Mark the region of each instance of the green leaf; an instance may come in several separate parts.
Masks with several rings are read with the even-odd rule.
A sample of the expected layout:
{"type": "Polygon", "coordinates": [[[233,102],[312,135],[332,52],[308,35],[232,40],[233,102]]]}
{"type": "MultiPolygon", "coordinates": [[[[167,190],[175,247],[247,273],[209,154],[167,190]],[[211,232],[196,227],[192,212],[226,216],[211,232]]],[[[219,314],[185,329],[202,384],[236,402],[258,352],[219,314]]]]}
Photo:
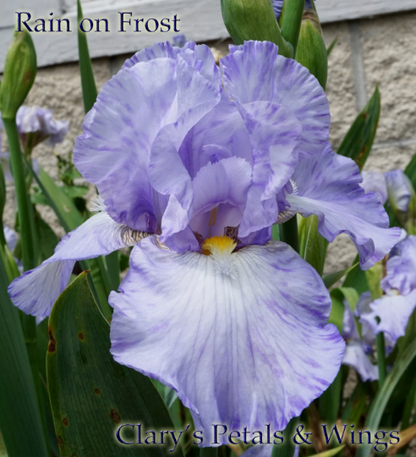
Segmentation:
{"type": "Polygon", "coordinates": [[[358,383],[348,400],[342,415],[342,423],[358,424],[367,406],[368,398],[368,393],[370,385],[369,383],[358,382],[358,383]]]}
{"type": "Polygon", "coordinates": [[[302,216],[298,215],[299,248],[299,252],[302,258],[303,258],[315,268],[321,276],[323,272],[328,242],[317,232],[318,224],[318,217],[314,215],[304,219],[302,216]]]}
{"type": "Polygon", "coordinates": [[[335,448],[327,451],[312,455],[311,457],[332,457],[338,454],[345,446],[346,445],[342,445],[340,446],[335,448]]]}
{"type": "Polygon", "coordinates": [[[38,235],[39,243],[39,250],[41,258],[41,261],[43,261],[50,257],[54,254],[54,249],[58,243],[58,239],[55,233],[50,227],[42,218],[39,213],[35,209],[35,219],[36,227],[38,235]]]}
{"type": "MultiPolygon", "coordinates": [[[[60,446],[61,457],[70,457],[74,455],[78,457],[144,455],[154,456],[173,455],[169,452],[172,442],[165,446],[123,446],[116,440],[115,433],[123,423],[142,424],[143,430],[174,430],[171,419],[162,399],[150,379],[137,372],[116,363],[110,353],[109,325],[101,314],[95,303],[88,285],[87,274],[83,272],[61,295],[54,306],[49,321],[50,338],[47,357],[47,375],[56,432],[60,446]]],[[[128,441],[134,440],[126,428],[122,435],[128,441]]],[[[179,445],[176,454],[182,455],[179,445]]]]}
{"type": "Polygon", "coordinates": [[[334,289],[330,293],[332,304],[331,313],[329,319],[329,323],[336,325],[340,333],[342,333],[343,326],[344,310],[344,300],[347,300],[353,313],[359,300],[359,295],[355,289],[343,287],[334,289]]]}
{"type": "Polygon", "coordinates": [[[326,275],[323,276],[323,280],[326,287],[329,288],[342,278],[342,277],[346,275],[354,269],[359,268],[358,263],[356,263],[346,269],[330,274],[326,275]]]}
{"type": "MultiPolygon", "coordinates": [[[[346,278],[342,286],[346,288],[352,287],[360,294],[370,289],[369,288],[365,273],[358,265],[358,268],[354,268],[348,273],[346,278]]],[[[353,263],[359,263],[359,256],[357,255],[353,263]]]]}
{"type": "Polygon", "coordinates": [[[412,184],[414,189],[416,190],[416,154],[415,154],[407,166],[404,172],[410,180],[412,184]]]}
{"type": "Polygon", "coordinates": [[[7,292],[8,281],[6,271],[3,263],[0,258],[0,374],[0,429],[9,457],[21,457],[25,456],[38,457],[47,457],[48,455],[38,403],[30,365],[27,353],[17,308],[14,307],[7,292]]]}
{"type": "MultiPolygon", "coordinates": [[[[383,385],[378,391],[376,396],[371,406],[363,429],[374,431],[379,429],[381,419],[389,400],[396,388],[403,375],[416,356],[416,340],[413,340],[403,353],[402,356],[397,358],[393,367],[387,376],[383,385]]],[[[358,448],[357,457],[370,457],[372,450],[372,446],[362,445],[358,448]]]]}
{"type": "MultiPolygon", "coordinates": [[[[97,91],[95,83],[91,60],[90,58],[86,34],[78,27],[78,41],[79,61],[84,107],[86,113],[93,107],[97,97],[97,91]]],[[[77,7],[78,25],[83,18],[82,8],[80,0],[77,0],[77,7]]]]}
{"type": "Polygon", "coordinates": [[[335,46],[338,40],[338,37],[336,37],[331,43],[329,47],[327,49],[327,57],[329,57],[335,46]]]}
{"type": "Polygon", "coordinates": [[[377,86],[373,95],[367,104],[358,116],[349,130],[338,150],[338,154],[351,158],[356,162],[360,169],[362,169],[370,153],[377,129],[381,109],[380,94],[377,86]]]}

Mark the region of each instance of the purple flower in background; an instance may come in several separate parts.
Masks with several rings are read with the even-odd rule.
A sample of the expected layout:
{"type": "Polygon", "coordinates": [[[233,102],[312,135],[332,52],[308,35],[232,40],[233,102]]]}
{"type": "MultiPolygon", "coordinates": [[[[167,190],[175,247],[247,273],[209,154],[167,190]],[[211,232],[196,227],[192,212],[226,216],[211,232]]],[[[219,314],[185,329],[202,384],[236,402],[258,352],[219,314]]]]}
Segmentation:
{"type": "Polygon", "coordinates": [[[344,354],[343,363],[354,368],[364,382],[368,380],[373,381],[378,379],[378,367],[371,362],[370,357],[374,356],[373,352],[373,347],[375,343],[375,335],[371,328],[366,323],[362,323],[361,336],[357,328],[355,317],[363,316],[370,312],[369,303],[372,301],[370,292],[364,292],[361,296],[354,313],[353,313],[347,300],[344,300],[344,314],[342,335],[346,341],[346,348],[344,354]]]}
{"type": "Polygon", "coordinates": [[[381,282],[381,286],[385,293],[382,297],[376,300],[370,304],[371,313],[361,316],[360,322],[365,323],[370,326],[374,333],[384,332],[387,341],[393,347],[399,337],[404,335],[409,318],[416,306],[416,236],[409,236],[395,246],[391,253],[387,263],[387,274],[381,282]],[[378,323],[376,318],[380,318],[378,323]]]}
{"type": "Polygon", "coordinates": [[[186,42],[187,42],[186,37],[184,34],[176,34],[178,35],[174,35],[172,39],[172,43],[173,45],[181,48],[185,46],[186,42]]]}
{"type": "MultiPolygon", "coordinates": [[[[283,7],[284,0],[272,0],[272,4],[275,16],[277,21],[279,21],[280,17],[283,7]]],[[[313,0],[305,0],[305,4],[304,8],[305,10],[309,9],[313,9],[313,0]]]]}
{"type": "Polygon", "coordinates": [[[367,194],[373,190],[378,196],[381,204],[385,204],[387,200],[388,194],[386,179],[384,173],[375,171],[368,172],[364,171],[360,174],[362,174],[363,180],[361,184],[367,194]]]}
{"type": "Polygon", "coordinates": [[[388,199],[391,206],[393,210],[398,210],[402,212],[407,212],[408,208],[412,195],[415,193],[411,182],[409,179],[401,169],[397,169],[386,173],[385,176],[388,192],[388,199]]]}
{"type": "Polygon", "coordinates": [[[49,145],[54,146],[58,143],[62,142],[69,128],[69,121],[58,121],[53,118],[53,114],[50,110],[36,106],[31,107],[25,106],[21,106],[17,112],[16,121],[19,134],[22,142],[25,149],[29,148],[30,150],[38,144],[44,141],[49,145]]]}
{"type": "Polygon", "coordinates": [[[130,257],[130,269],[117,292],[112,292],[109,300],[114,309],[111,327],[112,353],[116,361],[157,379],[176,391],[183,404],[191,409],[196,428],[203,430],[209,444],[211,423],[225,423],[235,430],[247,426],[260,430],[268,423],[279,431],[327,388],[339,370],[345,345],[335,326],[327,323],[332,302],[319,274],[285,243],[270,240],[272,225],[297,213],[319,216],[319,232],[331,242],[340,232],[348,233],[356,244],[363,269],[382,259],[397,241],[401,230],[389,229],[387,217],[376,194],[366,194],[360,185],[361,177],[354,162],[333,153],[327,143],[330,118],[327,98],[317,80],[296,61],[277,55],[277,46],[267,42],[248,42],[241,46],[230,46],[230,54],[221,61],[221,74],[208,47],[188,43],[182,48],[160,43],[138,53],[126,62],[121,71],[103,86],[94,106],[85,118],[83,134],[76,140],[74,160],[83,177],[95,184],[102,198],[100,212],[62,240],[51,259],[14,281],[8,289],[14,304],[27,313],[47,316],[60,292],[66,287],[75,260],[90,258],[135,244],[130,257]]]}

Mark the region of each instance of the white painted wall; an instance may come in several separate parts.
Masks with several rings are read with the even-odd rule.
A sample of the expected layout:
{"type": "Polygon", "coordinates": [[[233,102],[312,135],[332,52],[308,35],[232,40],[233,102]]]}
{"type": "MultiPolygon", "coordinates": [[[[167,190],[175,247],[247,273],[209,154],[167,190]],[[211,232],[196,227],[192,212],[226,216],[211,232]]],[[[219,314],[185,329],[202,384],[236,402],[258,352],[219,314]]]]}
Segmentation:
{"type": "MultiPolygon", "coordinates": [[[[220,0],[83,0],[84,17],[95,18],[108,18],[111,32],[89,33],[88,38],[91,56],[96,57],[109,56],[132,52],[158,41],[170,40],[174,33],[148,32],[135,33],[131,30],[124,33],[118,33],[119,11],[132,12],[132,18],[171,18],[176,13],[180,19],[180,30],[189,40],[200,41],[216,40],[226,38],[228,34],[223,24],[220,9],[220,0]]],[[[16,19],[15,11],[29,11],[35,17],[50,18],[49,13],[54,12],[53,17],[68,17],[72,24],[72,33],[32,33],[38,57],[38,65],[42,67],[77,60],[77,37],[76,4],[75,0],[1,0],[0,5],[0,72],[2,71],[7,50],[13,36],[13,25],[16,19]]],[[[317,8],[322,23],[327,23],[403,11],[416,10],[416,0],[317,0],[317,8]]]]}

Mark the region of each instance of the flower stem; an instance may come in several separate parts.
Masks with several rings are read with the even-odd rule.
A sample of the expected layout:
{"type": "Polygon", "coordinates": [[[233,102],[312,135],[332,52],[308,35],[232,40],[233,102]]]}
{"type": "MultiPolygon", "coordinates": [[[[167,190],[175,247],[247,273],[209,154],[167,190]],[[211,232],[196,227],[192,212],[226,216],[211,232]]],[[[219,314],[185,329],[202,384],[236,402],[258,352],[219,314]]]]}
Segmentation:
{"type": "Polygon", "coordinates": [[[36,255],[33,230],[35,230],[35,224],[33,216],[33,209],[30,204],[29,195],[27,191],[24,168],[18,133],[15,119],[3,119],[3,123],[6,131],[10,150],[10,157],[15,186],[18,209],[20,233],[22,249],[23,265],[25,271],[32,269],[36,266],[36,255]]]}
{"type": "Polygon", "coordinates": [[[383,385],[386,377],[386,368],[385,351],[385,347],[384,334],[385,333],[381,332],[376,335],[377,360],[379,376],[379,387],[380,389],[383,385]]]}
{"type": "Polygon", "coordinates": [[[299,253],[299,246],[298,231],[297,220],[296,215],[289,220],[283,224],[279,225],[279,230],[280,240],[291,246],[295,251],[299,253]]]}

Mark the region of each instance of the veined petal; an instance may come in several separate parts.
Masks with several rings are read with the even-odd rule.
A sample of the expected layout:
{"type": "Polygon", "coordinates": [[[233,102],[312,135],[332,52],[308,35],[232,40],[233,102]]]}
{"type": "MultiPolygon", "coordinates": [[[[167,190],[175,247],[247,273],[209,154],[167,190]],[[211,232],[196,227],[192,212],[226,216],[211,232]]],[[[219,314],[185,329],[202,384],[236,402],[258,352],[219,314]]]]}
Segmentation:
{"type": "Polygon", "coordinates": [[[372,312],[361,316],[360,322],[368,323],[376,335],[380,332],[384,332],[387,342],[393,347],[399,337],[404,335],[409,318],[416,306],[416,289],[406,296],[400,295],[386,295],[376,300],[370,305],[372,312]],[[381,320],[377,324],[376,316],[381,320]]]}
{"type": "Polygon", "coordinates": [[[179,153],[180,148],[186,136],[195,124],[199,121],[213,108],[221,101],[220,86],[213,85],[195,69],[178,59],[176,71],[177,75],[177,109],[175,122],[170,123],[160,130],[152,146],[149,167],[149,174],[152,185],[162,195],[174,195],[185,210],[189,209],[193,198],[191,177],[179,153]]]}
{"type": "Polygon", "coordinates": [[[246,208],[240,225],[239,234],[243,237],[247,237],[251,233],[270,226],[277,220],[278,208],[276,200],[276,195],[285,185],[289,180],[298,161],[298,156],[296,149],[299,143],[299,135],[302,127],[295,117],[291,115],[285,107],[267,102],[254,102],[245,104],[240,110],[248,131],[252,149],[253,163],[253,169],[252,182],[248,192],[246,208]]]}
{"type": "Polygon", "coordinates": [[[173,45],[169,42],[159,42],[161,43],[156,43],[137,52],[129,59],[126,60],[121,69],[130,68],[136,64],[140,62],[146,62],[155,59],[163,58],[167,58],[176,59],[177,54],[182,50],[178,47],[173,45]]]}
{"type": "Polygon", "coordinates": [[[224,87],[232,99],[238,104],[242,105],[256,101],[265,101],[284,106],[302,125],[299,149],[301,159],[319,153],[324,147],[328,140],[330,120],[329,105],[324,91],[314,76],[304,67],[294,60],[278,55],[278,47],[270,42],[247,41],[243,46],[230,46],[230,54],[221,60],[220,64],[224,74],[224,87]]]}
{"type": "Polygon", "coordinates": [[[386,293],[393,289],[398,290],[400,294],[406,295],[416,288],[416,236],[409,236],[397,244],[391,253],[387,263],[387,275],[381,280],[381,286],[386,293]]]}
{"type": "Polygon", "coordinates": [[[316,271],[288,246],[279,242],[272,242],[265,246],[250,246],[224,257],[189,252],[182,254],[158,248],[150,236],[133,249],[129,272],[120,287],[120,293],[111,293],[109,302],[114,308],[111,330],[112,353],[116,361],[157,379],[176,390],[183,403],[191,409],[196,427],[203,431],[209,445],[212,423],[226,424],[235,431],[244,427],[262,429],[268,423],[277,430],[282,430],[290,419],[298,414],[327,388],[338,372],[345,344],[334,325],[327,324],[331,303],[328,292],[316,271]]]}
{"type": "Polygon", "coordinates": [[[361,378],[364,382],[368,380],[373,381],[378,380],[378,367],[372,363],[366,354],[362,345],[361,342],[353,340],[347,343],[342,363],[352,367],[357,371],[361,378]]]}
{"type": "Polygon", "coordinates": [[[362,269],[368,269],[387,254],[398,241],[401,234],[400,228],[388,228],[389,220],[376,194],[371,192],[366,195],[360,184],[362,179],[357,166],[351,159],[337,155],[327,146],[320,154],[300,162],[295,171],[292,178],[296,184],[298,191],[286,196],[291,209],[300,213],[305,217],[315,214],[319,219],[318,232],[331,243],[339,233],[347,233],[354,243],[360,256],[360,265],[362,269]]]}
{"type": "Polygon", "coordinates": [[[11,283],[8,289],[13,304],[26,313],[37,316],[42,318],[49,315],[54,303],[62,291],[67,287],[70,276],[76,261],[93,258],[102,255],[106,255],[120,248],[137,243],[141,235],[117,223],[103,211],[95,215],[75,230],[67,234],[56,247],[54,255],[45,261],[38,267],[26,272],[11,283]]]}

